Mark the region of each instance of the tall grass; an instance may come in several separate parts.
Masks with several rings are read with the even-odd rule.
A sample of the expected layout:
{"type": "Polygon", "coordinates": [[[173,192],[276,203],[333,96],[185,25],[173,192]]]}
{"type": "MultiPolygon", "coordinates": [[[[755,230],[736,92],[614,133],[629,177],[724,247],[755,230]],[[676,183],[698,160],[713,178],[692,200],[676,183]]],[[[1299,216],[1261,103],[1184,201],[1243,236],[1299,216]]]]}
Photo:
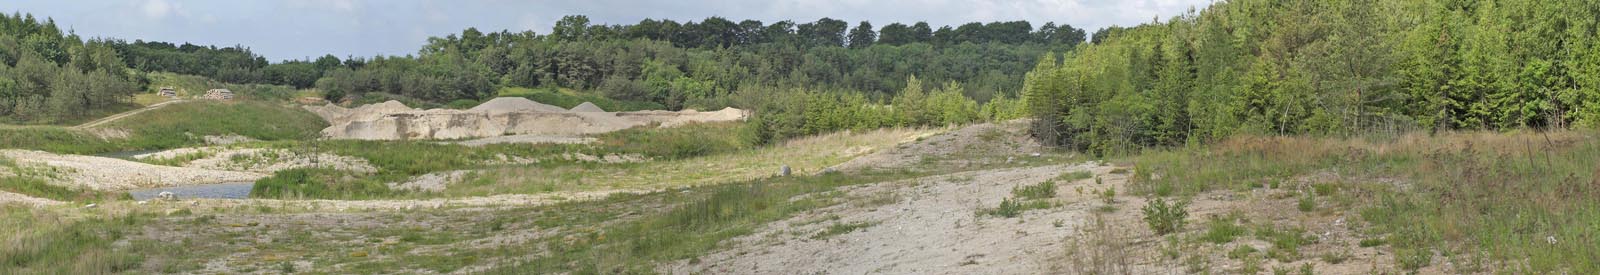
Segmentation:
{"type": "Polygon", "coordinates": [[[88,154],[126,150],[131,150],[127,145],[107,141],[86,132],[63,127],[37,126],[0,126],[0,148],[7,149],[24,149],[73,154],[88,154]]]}
{"type": "Polygon", "coordinates": [[[1287,137],[1239,137],[1210,146],[1175,149],[1130,158],[1137,166],[1133,190],[1139,194],[1193,194],[1207,190],[1256,188],[1266,182],[1297,183],[1312,175],[1337,175],[1338,182],[1312,182],[1293,188],[1330,194],[1357,202],[1362,219],[1395,250],[1396,261],[1401,268],[1414,269],[1433,264],[1435,254],[1496,263],[1484,268],[1513,273],[1600,273],[1600,234],[1600,199],[1600,149],[1600,135],[1592,131],[1536,133],[1446,133],[1435,136],[1411,135],[1388,140],[1287,137]],[[1319,187],[1314,184],[1340,184],[1334,187],[1319,187]]]}
{"type": "Polygon", "coordinates": [[[111,218],[92,217],[79,220],[49,211],[20,206],[0,205],[0,215],[9,225],[0,225],[0,241],[5,242],[0,247],[0,274],[100,274],[132,271],[140,268],[144,260],[144,255],[126,250],[113,249],[112,243],[121,238],[131,226],[144,222],[146,218],[140,215],[127,215],[111,218]]]}

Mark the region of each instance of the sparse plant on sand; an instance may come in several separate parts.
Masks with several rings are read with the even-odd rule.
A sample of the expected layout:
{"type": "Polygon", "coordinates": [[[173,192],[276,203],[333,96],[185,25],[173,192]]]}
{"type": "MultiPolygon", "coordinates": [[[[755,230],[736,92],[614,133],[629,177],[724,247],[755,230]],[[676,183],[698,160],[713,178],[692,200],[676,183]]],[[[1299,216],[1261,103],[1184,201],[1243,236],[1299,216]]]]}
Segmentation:
{"type": "Polygon", "coordinates": [[[1150,201],[1142,210],[1144,216],[1144,220],[1157,235],[1165,235],[1179,231],[1184,228],[1188,214],[1186,207],[1190,203],[1186,201],[1180,201],[1168,202],[1165,198],[1158,197],[1150,201]]]}

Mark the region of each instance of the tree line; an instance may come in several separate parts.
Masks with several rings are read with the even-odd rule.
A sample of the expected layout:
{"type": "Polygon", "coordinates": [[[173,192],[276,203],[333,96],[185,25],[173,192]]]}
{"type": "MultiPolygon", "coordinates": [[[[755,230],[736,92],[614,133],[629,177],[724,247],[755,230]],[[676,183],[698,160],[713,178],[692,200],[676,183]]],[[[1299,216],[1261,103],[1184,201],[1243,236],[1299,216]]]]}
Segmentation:
{"type": "Polygon", "coordinates": [[[591,91],[616,99],[659,103],[670,108],[730,106],[739,102],[730,98],[738,90],[788,91],[796,89],[858,94],[867,100],[883,102],[905,89],[906,79],[913,76],[934,83],[961,82],[963,95],[981,102],[1018,93],[1023,75],[1044,52],[1069,50],[1085,40],[1084,30],[1049,22],[1036,29],[1027,21],[975,23],[935,28],[924,22],[909,24],[893,23],[877,28],[866,20],[853,25],[829,17],[806,23],[783,21],[768,24],[754,20],[733,21],[717,17],[688,22],[648,19],[629,25],[591,24],[584,15],[564,16],[549,34],[504,31],[487,33],[470,28],[458,34],[429,38],[416,55],[339,58],[330,54],[313,59],[270,62],[243,46],[222,47],[110,38],[86,40],[57,28],[52,20],[37,20],[30,15],[16,14],[4,17],[5,35],[0,35],[0,60],[5,61],[0,81],[0,115],[17,122],[85,115],[118,103],[147,84],[143,72],[169,72],[202,76],[227,83],[288,85],[299,88],[317,88],[333,101],[377,93],[432,102],[492,98],[500,87],[557,87],[591,91]]]}
{"type": "Polygon", "coordinates": [[[904,87],[906,78],[914,76],[936,82],[959,81],[967,86],[966,95],[982,100],[1019,91],[1022,73],[1030,69],[1038,56],[1053,50],[1067,50],[1084,40],[1083,30],[1049,23],[1036,30],[1026,21],[965,24],[933,30],[925,22],[909,25],[894,23],[875,30],[870,22],[860,22],[853,29],[844,21],[826,18],[808,23],[785,21],[768,24],[753,20],[735,22],[717,17],[681,23],[670,20],[645,19],[634,25],[592,25],[585,16],[567,16],[557,22],[548,36],[530,32],[484,32],[469,28],[462,33],[430,38],[416,56],[358,59],[361,65],[330,69],[314,85],[334,98],[372,93],[391,93],[431,101],[489,98],[499,86],[562,87],[596,91],[616,99],[655,102],[674,108],[723,106],[729,103],[727,96],[738,90],[767,87],[857,91],[871,98],[888,98],[904,87]]]}
{"type": "Polygon", "coordinates": [[[1418,0],[1396,1],[1360,0],[1238,0],[1217,3],[1204,11],[1129,28],[1109,28],[1093,34],[1094,44],[1043,58],[1027,76],[1023,91],[1029,111],[1037,117],[1034,134],[1051,143],[1098,153],[1124,152],[1147,146],[1167,146],[1243,133],[1337,135],[1418,130],[1553,128],[1600,125],[1600,45],[1596,45],[1596,19],[1600,17],[1600,6],[1576,1],[1418,0]]]}
{"type": "Polygon", "coordinates": [[[52,20],[38,20],[30,15],[14,14],[10,15],[0,14],[0,121],[13,123],[62,122],[84,117],[120,104],[137,91],[136,76],[130,72],[109,41],[94,39],[85,40],[74,34],[64,34],[52,20]]]}

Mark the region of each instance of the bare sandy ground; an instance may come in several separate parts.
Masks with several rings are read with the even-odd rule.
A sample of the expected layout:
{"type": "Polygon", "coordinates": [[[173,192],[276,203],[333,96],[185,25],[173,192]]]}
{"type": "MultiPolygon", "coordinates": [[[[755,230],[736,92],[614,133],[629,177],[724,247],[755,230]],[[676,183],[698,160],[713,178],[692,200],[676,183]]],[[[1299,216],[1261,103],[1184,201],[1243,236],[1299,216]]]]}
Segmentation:
{"type": "Polygon", "coordinates": [[[733,108],[707,112],[691,110],[665,111],[606,112],[590,104],[569,110],[518,97],[502,97],[490,100],[468,110],[440,109],[418,110],[394,101],[348,108],[330,104],[323,106],[305,106],[304,108],[328,121],[331,125],[322,131],[325,137],[336,139],[391,140],[413,140],[488,138],[509,135],[569,136],[602,133],[643,126],[670,127],[699,122],[737,121],[748,117],[748,112],[733,108]]]}
{"type": "Polygon", "coordinates": [[[182,167],[211,170],[236,171],[267,174],[289,169],[313,167],[368,173],[376,172],[377,168],[373,166],[365,159],[324,153],[304,153],[283,149],[207,147],[183,148],[132,156],[136,159],[149,160],[171,159],[191,154],[200,154],[206,156],[182,164],[182,167]]]}
{"type": "Polygon", "coordinates": [[[53,177],[52,183],[68,187],[83,188],[100,191],[113,191],[157,187],[232,182],[252,182],[268,175],[257,173],[213,170],[193,168],[161,166],[111,158],[75,155],[63,155],[39,151],[23,150],[0,150],[0,156],[12,159],[21,167],[28,169],[46,169],[53,177]]]}
{"type": "MultiPolygon", "coordinates": [[[[666,270],[676,274],[1046,274],[1050,271],[1052,257],[1063,253],[1061,244],[1081,226],[1089,215],[1089,207],[1058,207],[1027,212],[1018,218],[1002,218],[978,213],[999,204],[1002,199],[1008,198],[1013,187],[1040,183],[1067,172],[1088,171],[1098,166],[1089,164],[986,170],[867,185],[847,190],[846,196],[868,200],[890,198],[897,202],[880,205],[840,204],[771,224],[755,233],[726,242],[732,248],[693,260],[671,264],[666,270]],[[818,239],[816,235],[834,224],[872,224],[854,232],[818,239]]],[[[1071,192],[1068,186],[1058,186],[1058,192],[1071,192]]]]}

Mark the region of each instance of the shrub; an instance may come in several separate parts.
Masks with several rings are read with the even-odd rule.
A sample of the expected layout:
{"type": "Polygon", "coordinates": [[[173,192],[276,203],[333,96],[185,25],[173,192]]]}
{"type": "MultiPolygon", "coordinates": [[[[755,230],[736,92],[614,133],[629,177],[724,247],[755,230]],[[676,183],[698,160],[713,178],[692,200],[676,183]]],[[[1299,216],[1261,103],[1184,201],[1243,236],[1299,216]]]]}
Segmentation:
{"type": "Polygon", "coordinates": [[[1116,192],[1114,187],[1108,187],[1104,192],[1100,193],[1101,200],[1107,205],[1112,205],[1116,203],[1115,196],[1116,196],[1116,192]]]}
{"type": "Polygon", "coordinates": [[[1047,181],[1034,185],[1020,186],[1013,188],[1012,195],[1023,200],[1029,200],[1051,198],[1056,197],[1056,184],[1052,181],[1047,181]]]}
{"type": "Polygon", "coordinates": [[[1008,218],[1016,217],[1029,210],[1050,208],[1050,202],[1038,200],[1031,201],[1019,200],[1015,200],[1008,198],[1003,200],[998,207],[982,212],[986,214],[1008,218]]]}
{"type": "Polygon", "coordinates": [[[1309,212],[1315,210],[1316,204],[1314,196],[1309,193],[1306,193],[1300,197],[1297,203],[1297,209],[1302,212],[1309,212]]]}
{"type": "Polygon", "coordinates": [[[1149,202],[1142,210],[1144,215],[1144,219],[1151,229],[1158,235],[1164,235],[1176,232],[1182,230],[1185,225],[1188,214],[1186,208],[1190,202],[1184,201],[1178,201],[1170,203],[1163,198],[1157,197],[1149,202]]]}

